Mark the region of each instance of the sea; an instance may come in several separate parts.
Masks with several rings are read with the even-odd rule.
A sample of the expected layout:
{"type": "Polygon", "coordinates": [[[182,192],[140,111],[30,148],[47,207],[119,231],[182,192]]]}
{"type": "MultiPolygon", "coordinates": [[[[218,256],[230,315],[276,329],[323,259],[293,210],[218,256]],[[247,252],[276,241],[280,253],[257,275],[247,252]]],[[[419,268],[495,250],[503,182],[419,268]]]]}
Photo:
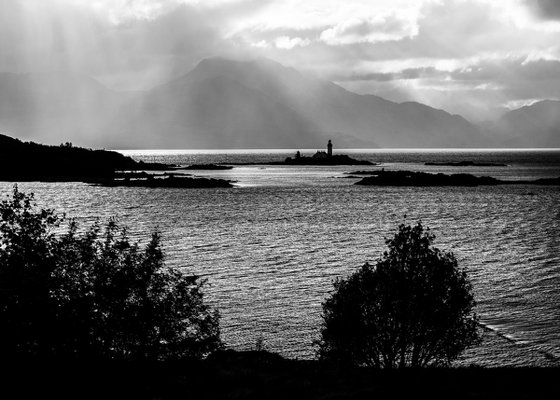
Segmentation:
{"type": "MultiPolygon", "coordinates": [[[[560,187],[522,184],[472,187],[378,187],[358,186],[352,172],[359,170],[406,170],[449,173],[467,173],[513,181],[560,177],[560,150],[540,149],[511,150],[507,149],[421,149],[335,149],[335,153],[379,163],[373,166],[289,166],[268,164],[295,155],[296,149],[274,150],[129,150],[120,152],[138,160],[184,165],[222,163],[236,164],[232,170],[177,170],[197,176],[221,178],[235,181],[233,188],[205,189],[184,189],[96,186],[80,183],[56,183],[30,182],[17,184],[20,190],[34,193],[38,204],[77,220],[83,229],[98,221],[103,222],[114,216],[134,240],[145,244],[154,230],[160,231],[167,265],[207,280],[204,289],[206,301],[221,311],[221,337],[229,349],[250,350],[260,346],[289,358],[315,359],[321,323],[322,302],[333,292],[333,280],[349,275],[366,262],[376,263],[386,247],[385,240],[392,237],[401,223],[414,224],[419,221],[436,235],[435,246],[443,250],[452,251],[472,282],[484,338],[481,344],[467,350],[455,364],[459,366],[560,366],[560,187]],[[456,162],[465,160],[506,165],[483,167],[425,166],[426,162],[456,162]]],[[[0,181],[0,192],[4,198],[11,193],[13,183],[0,181]]],[[[317,149],[300,150],[303,155],[312,155],[317,149]]]]}

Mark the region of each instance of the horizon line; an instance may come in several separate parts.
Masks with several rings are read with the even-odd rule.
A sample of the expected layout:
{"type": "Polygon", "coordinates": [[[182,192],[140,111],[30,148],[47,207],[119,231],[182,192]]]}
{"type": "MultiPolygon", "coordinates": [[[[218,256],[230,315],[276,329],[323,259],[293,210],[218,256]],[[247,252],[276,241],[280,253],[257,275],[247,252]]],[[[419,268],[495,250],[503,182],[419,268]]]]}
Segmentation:
{"type": "MultiPolygon", "coordinates": [[[[391,152],[411,151],[418,152],[464,152],[471,151],[490,152],[494,151],[499,152],[548,151],[560,151],[560,148],[547,148],[542,147],[538,148],[338,148],[334,151],[368,151],[391,152]]],[[[277,152],[308,151],[310,152],[324,149],[322,148],[232,148],[222,149],[218,148],[192,149],[170,149],[154,148],[152,149],[146,148],[144,149],[106,149],[112,151],[129,153],[150,152],[168,153],[171,152],[186,153],[219,152],[277,152]]]]}

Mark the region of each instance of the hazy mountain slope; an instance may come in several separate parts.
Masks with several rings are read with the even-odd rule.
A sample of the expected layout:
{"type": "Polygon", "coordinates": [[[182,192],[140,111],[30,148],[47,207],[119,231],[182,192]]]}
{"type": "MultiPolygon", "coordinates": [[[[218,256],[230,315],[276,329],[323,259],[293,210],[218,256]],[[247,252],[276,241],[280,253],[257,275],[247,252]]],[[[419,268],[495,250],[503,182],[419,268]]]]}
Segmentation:
{"type": "Polygon", "coordinates": [[[323,145],[324,138],[319,135],[317,126],[300,115],[293,108],[226,76],[214,76],[186,81],[175,81],[148,92],[132,93],[120,93],[109,90],[90,78],[49,74],[32,75],[20,74],[0,74],[0,132],[28,139],[54,144],[68,141],[87,146],[113,148],[270,148],[314,147],[323,145]]]}
{"type": "MultiPolygon", "coordinates": [[[[166,127],[166,138],[173,143],[186,143],[188,147],[226,148],[230,147],[245,148],[310,148],[323,147],[328,137],[320,122],[303,112],[299,103],[292,101],[298,96],[288,96],[284,93],[288,91],[304,92],[308,81],[295,71],[271,62],[278,70],[274,71],[261,68],[261,63],[247,63],[218,59],[208,59],[203,61],[187,75],[149,91],[135,106],[135,110],[127,114],[138,115],[151,115],[151,121],[132,127],[138,119],[129,119],[129,130],[133,129],[149,140],[148,130],[153,129],[152,123],[166,127]],[[301,78],[299,82],[288,81],[289,74],[301,78]]],[[[373,139],[363,140],[346,133],[337,136],[337,146],[342,147],[377,146],[373,139]]]]}
{"type": "Polygon", "coordinates": [[[217,75],[202,79],[180,80],[157,88],[138,98],[115,124],[123,131],[135,131],[137,140],[145,147],[157,146],[162,139],[168,146],[191,148],[272,148],[314,147],[323,141],[315,125],[284,104],[227,76],[217,75]],[[159,131],[159,137],[152,134],[159,131]]]}
{"type": "Polygon", "coordinates": [[[75,142],[83,145],[109,147],[113,142],[110,135],[102,132],[109,116],[117,112],[128,99],[128,95],[111,91],[90,78],[66,74],[14,74],[0,73],[0,132],[26,139],[31,139],[52,144],[58,144],[62,142],[75,142]]]}
{"type": "Polygon", "coordinates": [[[78,145],[111,148],[322,148],[328,139],[332,139],[336,147],[475,147],[506,146],[533,147],[558,146],[558,102],[544,102],[509,113],[490,128],[480,129],[461,117],[417,103],[409,102],[398,104],[373,95],[358,95],[328,81],[311,78],[272,61],[264,59],[244,62],[213,58],[204,60],[185,76],[145,92],[123,93],[109,90],[92,79],[75,75],[48,74],[24,75],[0,73],[0,132],[25,139],[54,144],[70,141],[78,145]]]}
{"type": "Polygon", "coordinates": [[[255,89],[290,106],[318,126],[319,130],[329,137],[336,139],[340,135],[346,134],[367,143],[391,147],[440,147],[476,145],[481,139],[478,129],[463,118],[416,103],[397,104],[373,95],[363,96],[350,92],[330,82],[306,77],[293,69],[284,67],[270,60],[262,60],[243,62],[216,58],[204,60],[190,73],[181,80],[188,81],[203,79],[212,76],[227,76],[247,86],[255,89]]]}
{"type": "Polygon", "coordinates": [[[502,139],[505,147],[553,147],[560,148],[560,101],[545,100],[507,113],[490,127],[495,136],[502,139]]]}

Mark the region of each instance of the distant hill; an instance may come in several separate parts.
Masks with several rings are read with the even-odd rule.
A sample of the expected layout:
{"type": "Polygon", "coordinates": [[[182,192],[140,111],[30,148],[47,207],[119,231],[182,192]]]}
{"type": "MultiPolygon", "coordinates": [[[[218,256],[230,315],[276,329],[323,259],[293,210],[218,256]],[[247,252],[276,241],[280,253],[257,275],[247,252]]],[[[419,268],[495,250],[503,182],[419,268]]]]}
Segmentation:
{"type": "Polygon", "coordinates": [[[489,127],[493,135],[504,143],[505,147],[549,147],[560,148],[560,101],[545,100],[509,112],[489,127]]]}
{"type": "Polygon", "coordinates": [[[266,59],[245,62],[216,58],[204,60],[188,74],[177,80],[155,89],[146,96],[152,101],[146,110],[158,111],[158,117],[164,116],[165,120],[182,121],[180,126],[193,128],[177,132],[179,136],[185,132],[217,140],[210,143],[214,147],[221,147],[220,139],[229,147],[278,147],[297,148],[322,146],[326,139],[331,138],[337,147],[431,147],[467,146],[479,139],[478,129],[463,118],[416,103],[397,104],[375,96],[363,96],[348,91],[330,82],[307,77],[295,70],[266,59]],[[169,109],[169,104],[180,105],[174,112],[169,109]]]}
{"type": "Polygon", "coordinates": [[[108,89],[91,78],[69,74],[14,74],[0,73],[0,131],[20,138],[53,144],[68,141],[87,146],[113,148],[321,148],[331,138],[336,148],[351,147],[465,147],[518,146],[541,147],[557,143],[557,112],[544,117],[540,112],[530,112],[531,117],[519,117],[522,123],[516,122],[515,111],[489,127],[481,128],[458,116],[414,102],[395,103],[376,96],[355,94],[331,82],[313,78],[269,60],[236,61],[219,58],[211,58],[202,61],[186,75],[145,92],[119,92],[108,89]]]}
{"type": "Polygon", "coordinates": [[[126,112],[120,114],[113,122],[120,132],[134,132],[136,140],[148,147],[195,148],[290,148],[294,147],[311,148],[324,144],[325,140],[314,123],[284,102],[252,87],[245,85],[233,77],[225,75],[217,75],[200,79],[181,79],[147,92],[128,104],[126,112]]]}

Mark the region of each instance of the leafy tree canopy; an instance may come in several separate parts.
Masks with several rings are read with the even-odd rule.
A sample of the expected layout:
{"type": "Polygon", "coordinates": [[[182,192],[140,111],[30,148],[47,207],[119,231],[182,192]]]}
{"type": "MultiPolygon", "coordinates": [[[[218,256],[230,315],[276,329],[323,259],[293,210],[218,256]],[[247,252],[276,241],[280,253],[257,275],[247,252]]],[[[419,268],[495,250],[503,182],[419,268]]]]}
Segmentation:
{"type": "Polygon", "coordinates": [[[388,249],[374,266],[367,263],[346,279],[337,279],[334,284],[335,291],[323,304],[323,323],[319,345],[319,355],[321,359],[350,364],[389,368],[418,367],[447,365],[457,358],[465,348],[478,342],[477,316],[473,311],[475,304],[471,286],[465,270],[458,267],[457,261],[452,253],[442,251],[432,246],[434,235],[419,223],[414,226],[400,225],[394,238],[387,240],[388,249]]]}
{"type": "Polygon", "coordinates": [[[13,356],[25,355],[51,357],[120,359],[159,359],[200,358],[221,347],[219,332],[219,314],[204,303],[202,288],[205,282],[194,276],[185,274],[165,266],[158,233],[153,233],[150,242],[143,248],[129,240],[125,229],[120,229],[112,219],[103,228],[97,223],[83,233],[79,233],[77,224],[72,221],[65,232],[59,225],[63,220],[51,210],[37,210],[32,194],[23,194],[15,185],[12,198],[0,202],[0,349],[4,355],[13,356]]]}

